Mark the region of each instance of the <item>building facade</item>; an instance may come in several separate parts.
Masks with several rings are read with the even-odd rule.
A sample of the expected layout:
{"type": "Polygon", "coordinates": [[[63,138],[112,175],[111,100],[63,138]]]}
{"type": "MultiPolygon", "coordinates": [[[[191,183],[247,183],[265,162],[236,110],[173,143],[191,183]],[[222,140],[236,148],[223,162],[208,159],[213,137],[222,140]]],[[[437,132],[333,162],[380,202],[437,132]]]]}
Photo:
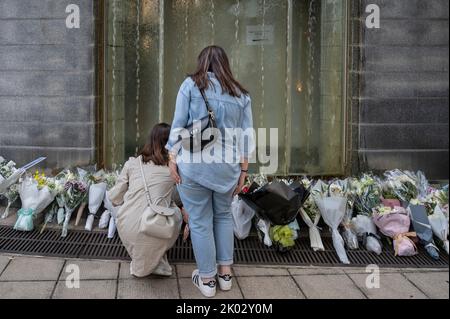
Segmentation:
{"type": "Polygon", "coordinates": [[[278,174],[343,175],[369,170],[379,171],[392,168],[423,170],[430,179],[448,179],[449,61],[449,2],[445,0],[129,0],[0,0],[0,154],[21,164],[37,156],[47,156],[46,166],[53,169],[98,163],[102,166],[111,166],[132,156],[143,142],[149,129],[160,121],[171,122],[177,91],[186,74],[193,71],[196,56],[205,45],[218,44],[228,51],[234,73],[252,94],[255,128],[278,128],[278,147],[269,151],[278,153],[278,174]],[[380,28],[368,29],[366,23],[366,7],[375,3],[380,9],[380,28]],[[66,21],[75,13],[67,8],[72,3],[79,8],[80,28],[69,28],[66,21]]]}

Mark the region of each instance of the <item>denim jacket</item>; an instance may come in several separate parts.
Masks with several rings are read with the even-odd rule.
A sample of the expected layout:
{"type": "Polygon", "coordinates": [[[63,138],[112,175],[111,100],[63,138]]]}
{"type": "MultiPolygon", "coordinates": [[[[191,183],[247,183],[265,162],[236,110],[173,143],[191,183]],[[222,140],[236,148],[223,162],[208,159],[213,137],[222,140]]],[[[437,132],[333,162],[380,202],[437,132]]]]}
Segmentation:
{"type": "Polygon", "coordinates": [[[209,158],[206,162],[202,158],[194,163],[186,159],[192,155],[178,146],[178,141],[181,130],[207,115],[205,103],[197,86],[191,78],[187,78],[182,84],[177,97],[176,106],[170,137],[166,147],[171,153],[178,153],[177,162],[181,178],[185,177],[207,188],[220,193],[227,193],[237,184],[240,174],[240,158],[248,159],[252,157],[255,149],[251,102],[250,96],[244,94],[239,97],[234,97],[224,92],[214,74],[209,72],[210,86],[205,92],[208,101],[215,114],[217,126],[223,136],[221,148],[233,152],[233,161],[229,157],[225,157],[224,152],[209,151],[209,158]],[[249,134],[237,136],[235,140],[226,138],[228,129],[241,129],[249,134]]]}

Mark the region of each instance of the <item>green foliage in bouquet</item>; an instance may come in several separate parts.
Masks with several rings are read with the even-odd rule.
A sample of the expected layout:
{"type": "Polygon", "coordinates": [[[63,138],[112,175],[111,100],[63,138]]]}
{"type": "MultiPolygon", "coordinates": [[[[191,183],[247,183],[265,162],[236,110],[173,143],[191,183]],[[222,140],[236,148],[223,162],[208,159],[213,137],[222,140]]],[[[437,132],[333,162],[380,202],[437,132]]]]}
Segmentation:
{"type": "Polygon", "coordinates": [[[270,236],[273,242],[280,246],[280,248],[287,249],[289,249],[295,246],[294,235],[294,233],[292,229],[288,226],[273,226],[270,230],[270,236]]]}

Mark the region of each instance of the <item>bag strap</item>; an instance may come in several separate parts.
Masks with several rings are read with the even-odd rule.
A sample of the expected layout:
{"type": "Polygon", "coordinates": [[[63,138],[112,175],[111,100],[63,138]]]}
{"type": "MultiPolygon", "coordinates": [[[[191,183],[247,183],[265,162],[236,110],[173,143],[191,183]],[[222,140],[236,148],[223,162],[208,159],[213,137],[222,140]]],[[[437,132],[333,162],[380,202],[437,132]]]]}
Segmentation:
{"type": "Polygon", "coordinates": [[[213,112],[212,108],[211,108],[208,100],[204,91],[205,90],[200,90],[200,92],[205,103],[208,113],[213,113],[213,112]]]}
{"type": "Polygon", "coordinates": [[[147,183],[144,172],[143,165],[143,157],[141,156],[140,155],[139,159],[141,174],[144,182],[144,186],[146,194],[148,205],[149,207],[152,206],[152,201],[151,197],[147,183]]]}

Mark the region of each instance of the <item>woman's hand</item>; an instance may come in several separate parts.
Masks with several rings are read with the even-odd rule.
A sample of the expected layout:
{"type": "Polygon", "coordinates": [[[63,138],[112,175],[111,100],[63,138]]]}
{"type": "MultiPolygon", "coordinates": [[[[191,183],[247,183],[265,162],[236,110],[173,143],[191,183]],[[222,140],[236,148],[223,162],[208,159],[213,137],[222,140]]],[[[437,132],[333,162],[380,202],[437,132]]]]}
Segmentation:
{"type": "Polygon", "coordinates": [[[181,183],[181,178],[179,175],[178,171],[178,167],[176,163],[172,161],[169,162],[169,167],[171,176],[177,185],[180,185],[181,183]]]}
{"type": "Polygon", "coordinates": [[[234,192],[233,196],[235,196],[241,193],[246,181],[247,173],[243,172],[241,172],[239,179],[238,184],[234,192]]]}

